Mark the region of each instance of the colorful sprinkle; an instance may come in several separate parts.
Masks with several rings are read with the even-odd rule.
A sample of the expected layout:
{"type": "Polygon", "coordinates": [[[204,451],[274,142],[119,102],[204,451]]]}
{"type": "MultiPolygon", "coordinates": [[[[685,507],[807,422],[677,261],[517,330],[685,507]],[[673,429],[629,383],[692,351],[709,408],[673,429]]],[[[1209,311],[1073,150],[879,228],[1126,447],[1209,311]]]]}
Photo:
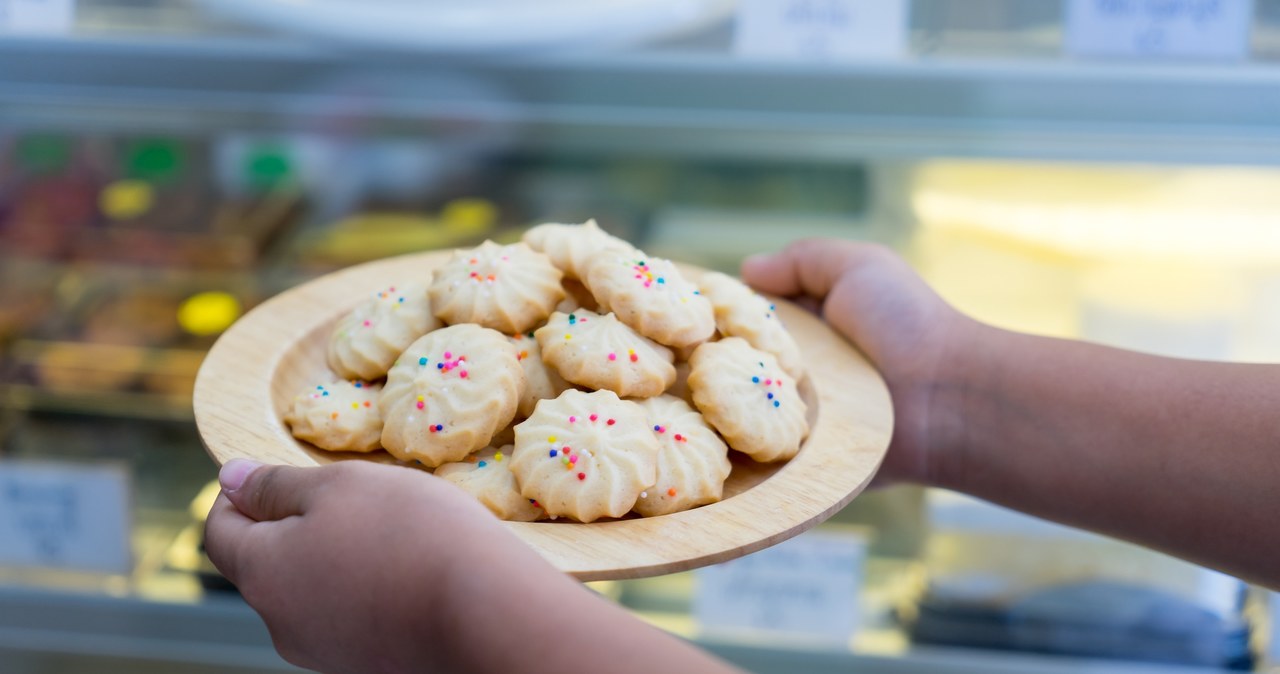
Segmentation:
{"type": "Polygon", "coordinates": [[[665,429],[660,425],[655,425],[653,428],[654,431],[658,433],[664,433],[665,429]]]}
{"type": "Polygon", "coordinates": [[[608,356],[608,360],[611,361],[616,361],[616,353],[609,353],[608,356]]]}
{"type": "Polygon", "coordinates": [[[758,383],[761,381],[760,380],[758,376],[753,376],[752,378],[752,382],[754,383],[758,383]]]}
{"type": "Polygon", "coordinates": [[[677,493],[676,489],[674,488],[669,488],[667,491],[667,495],[670,497],[675,497],[677,493]]]}
{"type": "Polygon", "coordinates": [[[580,472],[577,474],[577,478],[581,481],[585,480],[585,473],[580,472]]]}
{"type": "Polygon", "coordinates": [[[570,424],[571,423],[575,423],[576,421],[576,416],[573,416],[571,415],[568,420],[570,424]]]}
{"type": "Polygon", "coordinates": [[[367,408],[371,407],[371,401],[364,401],[363,406],[367,408]]]}
{"type": "Polygon", "coordinates": [[[607,423],[607,425],[611,426],[615,424],[615,420],[613,419],[608,419],[606,423],[607,423]]]}
{"type": "Polygon", "coordinates": [[[487,465],[485,461],[479,461],[478,466],[479,468],[483,468],[487,465]]]}
{"type": "Polygon", "coordinates": [[[638,361],[638,357],[634,350],[629,350],[629,357],[630,361],[634,363],[638,361]]]}
{"type": "Polygon", "coordinates": [[[571,334],[567,333],[564,336],[564,338],[567,342],[567,340],[571,340],[572,336],[571,334]]]}
{"type": "Polygon", "coordinates": [[[503,459],[503,455],[501,451],[495,453],[494,460],[500,463],[503,459]]]}
{"type": "Polygon", "coordinates": [[[338,417],[339,416],[337,412],[333,412],[331,415],[331,419],[335,419],[335,421],[338,417]]]}
{"type": "Polygon", "coordinates": [[[469,373],[465,370],[461,370],[459,374],[460,378],[467,378],[468,374],[469,373]]]}
{"type": "Polygon", "coordinates": [[[368,320],[364,320],[363,322],[363,326],[365,327],[369,327],[371,326],[371,322],[368,320]]]}
{"type": "Polygon", "coordinates": [[[593,422],[597,421],[598,417],[598,415],[593,413],[589,416],[589,420],[593,422]]]}
{"type": "Polygon", "coordinates": [[[557,456],[558,453],[556,449],[552,449],[550,450],[549,451],[549,457],[553,458],[557,456]]]}
{"type": "Polygon", "coordinates": [[[780,402],[776,400],[773,402],[773,406],[776,408],[780,406],[780,402]]]}

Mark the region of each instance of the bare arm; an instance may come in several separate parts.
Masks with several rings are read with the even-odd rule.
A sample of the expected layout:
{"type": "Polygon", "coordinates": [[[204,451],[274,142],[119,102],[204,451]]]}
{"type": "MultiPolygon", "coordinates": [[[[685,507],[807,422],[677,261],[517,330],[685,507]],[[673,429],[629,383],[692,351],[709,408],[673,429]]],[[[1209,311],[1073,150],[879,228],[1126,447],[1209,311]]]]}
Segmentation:
{"type": "Polygon", "coordinates": [[[781,254],[747,261],[744,278],[766,291],[817,300],[826,319],[875,361],[893,393],[897,423],[883,477],[951,488],[1044,517],[1141,543],[1273,587],[1280,587],[1280,522],[1280,367],[1196,362],[1155,357],[1090,344],[1015,334],[978,323],[951,309],[894,254],[875,246],[826,241],[800,242],[781,254]]]}
{"type": "Polygon", "coordinates": [[[277,649],[291,663],[325,672],[617,672],[692,671],[718,673],[736,670],[676,638],[649,626],[552,568],[534,551],[521,543],[473,498],[445,482],[415,470],[353,461],[313,469],[230,462],[220,474],[224,489],[206,524],[209,556],[265,620],[277,649]]]}
{"type": "Polygon", "coordinates": [[[1138,542],[1271,587],[1280,587],[1280,453],[1280,366],[1200,362],[1156,357],[1084,343],[1035,337],[985,328],[973,335],[975,357],[964,367],[963,432],[948,470],[940,475],[940,484],[1038,515],[1138,542]]]}

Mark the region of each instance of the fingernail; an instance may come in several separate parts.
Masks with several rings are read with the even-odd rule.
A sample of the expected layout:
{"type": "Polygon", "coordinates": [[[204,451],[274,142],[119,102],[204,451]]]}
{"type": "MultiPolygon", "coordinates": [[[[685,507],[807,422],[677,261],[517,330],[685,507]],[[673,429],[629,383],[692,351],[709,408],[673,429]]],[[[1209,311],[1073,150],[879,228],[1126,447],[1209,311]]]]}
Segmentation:
{"type": "Polygon", "coordinates": [[[233,459],[224,465],[219,472],[219,483],[225,491],[234,492],[242,486],[250,473],[263,465],[258,462],[245,459],[233,459]]]}

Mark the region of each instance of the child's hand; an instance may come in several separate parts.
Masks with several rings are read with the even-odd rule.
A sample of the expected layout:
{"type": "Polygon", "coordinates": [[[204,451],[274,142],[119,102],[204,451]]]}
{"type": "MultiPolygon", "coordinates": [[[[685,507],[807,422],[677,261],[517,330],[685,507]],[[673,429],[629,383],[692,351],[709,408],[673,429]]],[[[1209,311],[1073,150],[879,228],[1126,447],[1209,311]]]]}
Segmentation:
{"type": "Polygon", "coordinates": [[[207,521],[206,546],[211,560],[240,589],[246,601],[263,617],[277,649],[290,663],[332,674],[347,672],[607,672],[645,674],[656,671],[727,673],[732,669],[676,638],[642,623],[558,571],[521,542],[473,498],[444,481],[418,471],[357,461],[346,461],[319,468],[268,466],[233,460],[219,474],[223,489],[207,521]]]}
{"type": "Polygon", "coordinates": [[[742,264],[743,279],[763,292],[792,298],[818,311],[836,329],[858,346],[876,366],[889,386],[894,403],[895,427],[892,445],[877,479],[935,484],[962,432],[959,403],[967,353],[980,326],[948,306],[901,258],[882,246],[833,240],[808,240],[794,243],[781,253],[750,258],[742,264]]]}
{"type": "Polygon", "coordinates": [[[443,601],[436,589],[447,585],[462,564],[485,558],[479,553],[489,543],[527,553],[478,502],[445,482],[409,469],[352,460],[318,468],[266,466],[235,460],[222,469],[223,491],[208,517],[206,546],[211,560],[239,589],[247,602],[261,614],[281,655],[294,664],[327,672],[420,671],[435,660],[430,636],[438,630],[432,625],[443,601]]]}

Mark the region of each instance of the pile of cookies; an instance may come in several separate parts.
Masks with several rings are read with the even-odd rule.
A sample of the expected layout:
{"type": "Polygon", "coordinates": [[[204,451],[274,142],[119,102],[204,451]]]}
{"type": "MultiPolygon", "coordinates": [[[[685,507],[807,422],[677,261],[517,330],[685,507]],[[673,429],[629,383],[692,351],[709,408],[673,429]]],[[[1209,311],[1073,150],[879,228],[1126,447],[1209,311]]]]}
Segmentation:
{"type": "Polygon", "coordinates": [[[646,517],[667,514],[720,500],[730,469],[729,448],[766,463],[794,457],[808,431],[806,407],[796,388],[804,372],[798,347],[778,319],[770,302],[731,277],[710,272],[691,283],[671,261],[650,257],[590,222],[581,225],[543,224],[528,230],[522,242],[504,246],[489,241],[474,249],[458,251],[424,283],[405,280],[374,293],[338,324],[328,345],[328,362],[336,377],[297,395],[285,419],[295,436],[325,450],[367,452],[381,448],[404,462],[417,462],[472,494],[502,519],[526,521],[564,517],[583,522],[635,513],[646,517]]]}

